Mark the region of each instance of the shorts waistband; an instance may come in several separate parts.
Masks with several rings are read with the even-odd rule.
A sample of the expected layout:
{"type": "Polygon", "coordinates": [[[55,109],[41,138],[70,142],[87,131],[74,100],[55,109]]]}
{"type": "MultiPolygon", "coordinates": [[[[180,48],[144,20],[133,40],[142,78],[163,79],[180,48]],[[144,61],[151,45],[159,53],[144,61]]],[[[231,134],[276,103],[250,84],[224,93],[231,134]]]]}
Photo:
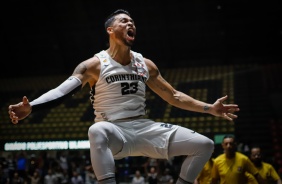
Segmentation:
{"type": "Polygon", "coordinates": [[[140,119],[144,117],[144,115],[137,115],[139,116],[135,116],[126,118],[118,119],[111,122],[125,121],[132,120],[140,119]]]}

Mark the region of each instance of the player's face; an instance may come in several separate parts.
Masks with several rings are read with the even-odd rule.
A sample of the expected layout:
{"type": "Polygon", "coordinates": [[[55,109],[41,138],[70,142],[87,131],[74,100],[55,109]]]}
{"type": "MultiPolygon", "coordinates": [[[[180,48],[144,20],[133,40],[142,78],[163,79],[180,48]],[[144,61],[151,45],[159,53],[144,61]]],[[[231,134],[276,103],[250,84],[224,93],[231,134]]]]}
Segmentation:
{"type": "Polygon", "coordinates": [[[261,152],[260,148],[254,148],[251,150],[251,154],[250,159],[255,163],[260,163],[261,161],[261,152]]]}
{"type": "Polygon", "coordinates": [[[115,16],[115,19],[112,26],[111,27],[114,34],[114,37],[117,42],[121,42],[123,44],[127,46],[132,46],[135,39],[136,33],[136,28],[134,22],[132,18],[125,14],[119,14],[115,16]]]}
{"type": "Polygon", "coordinates": [[[223,147],[225,153],[227,154],[234,153],[235,151],[236,146],[235,142],[233,138],[225,138],[222,143],[222,147],[223,147]]]}

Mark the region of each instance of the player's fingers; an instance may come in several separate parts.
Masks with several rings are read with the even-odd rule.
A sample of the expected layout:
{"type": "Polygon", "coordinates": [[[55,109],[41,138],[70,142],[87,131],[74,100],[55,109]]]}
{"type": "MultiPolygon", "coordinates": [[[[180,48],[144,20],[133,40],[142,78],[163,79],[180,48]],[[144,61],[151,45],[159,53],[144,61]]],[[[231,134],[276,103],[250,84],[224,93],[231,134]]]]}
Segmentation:
{"type": "Polygon", "coordinates": [[[225,104],[224,106],[228,108],[238,108],[238,105],[236,104],[225,104]]]}
{"type": "Polygon", "coordinates": [[[229,97],[227,95],[218,99],[219,102],[222,103],[229,97]]]}
{"type": "Polygon", "coordinates": [[[24,96],[23,99],[23,104],[28,104],[29,102],[26,96],[24,96]]]}
{"type": "Polygon", "coordinates": [[[223,118],[227,119],[227,120],[231,121],[236,118],[238,117],[238,116],[231,113],[223,113],[223,118]]]}
{"type": "Polygon", "coordinates": [[[13,105],[9,105],[8,109],[9,111],[13,110],[13,105]]]}
{"type": "Polygon", "coordinates": [[[11,121],[13,124],[17,124],[18,122],[18,120],[14,119],[11,121]]]}
{"type": "Polygon", "coordinates": [[[228,119],[226,120],[232,121],[232,117],[231,119],[227,114],[228,113],[222,113],[223,118],[228,119]]]}
{"type": "Polygon", "coordinates": [[[230,113],[227,113],[227,116],[233,119],[237,118],[238,116],[234,114],[230,113]]]}
{"type": "Polygon", "coordinates": [[[10,115],[10,119],[13,120],[18,118],[19,117],[15,116],[15,113],[11,113],[10,115]]]}
{"type": "Polygon", "coordinates": [[[235,107],[234,108],[230,108],[227,110],[229,113],[233,113],[239,111],[239,108],[235,107]]]}

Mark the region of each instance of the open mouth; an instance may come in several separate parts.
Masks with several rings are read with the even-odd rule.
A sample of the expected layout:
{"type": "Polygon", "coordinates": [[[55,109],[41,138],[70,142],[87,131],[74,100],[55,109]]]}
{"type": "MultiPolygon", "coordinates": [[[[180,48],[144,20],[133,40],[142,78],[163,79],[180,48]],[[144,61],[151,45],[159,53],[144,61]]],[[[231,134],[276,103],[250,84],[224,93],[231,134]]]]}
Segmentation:
{"type": "Polygon", "coordinates": [[[132,39],[134,39],[135,35],[134,31],[132,30],[128,30],[127,34],[129,38],[130,37],[132,39]]]}

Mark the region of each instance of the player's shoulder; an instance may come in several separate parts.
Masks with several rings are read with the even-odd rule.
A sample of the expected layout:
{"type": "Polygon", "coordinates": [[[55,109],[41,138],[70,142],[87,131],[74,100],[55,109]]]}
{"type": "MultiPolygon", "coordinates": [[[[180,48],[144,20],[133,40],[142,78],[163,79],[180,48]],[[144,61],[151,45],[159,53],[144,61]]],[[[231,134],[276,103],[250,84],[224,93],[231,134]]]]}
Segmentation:
{"type": "Polygon", "coordinates": [[[134,51],[131,50],[131,52],[134,56],[135,57],[142,59],[146,65],[148,69],[150,74],[156,73],[157,70],[158,72],[158,68],[154,62],[150,59],[142,55],[141,53],[134,51]]]}
{"type": "Polygon", "coordinates": [[[240,152],[236,152],[236,157],[244,158],[248,158],[246,155],[240,152]]]}
{"type": "Polygon", "coordinates": [[[142,53],[131,50],[132,51],[130,51],[133,56],[135,57],[139,57],[143,58],[145,62],[148,61],[153,62],[151,60],[146,57],[144,57],[142,53]]]}
{"type": "Polygon", "coordinates": [[[130,49],[131,54],[133,54],[135,56],[142,56],[143,58],[143,55],[139,52],[131,50],[130,49]]]}
{"type": "Polygon", "coordinates": [[[95,66],[96,65],[100,65],[100,62],[106,60],[107,60],[107,59],[109,56],[105,50],[102,50],[96,53],[90,58],[84,61],[84,62],[95,66]]]}
{"type": "Polygon", "coordinates": [[[264,162],[262,162],[262,165],[265,167],[269,167],[267,168],[273,167],[270,163],[264,162]]]}
{"type": "Polygon", "coordinates": [[[215,158],[213,160],[214,164],[215,163],[219,162],[225,159],[225,154],[221,154],[219,155],[215,158]]]}
{"type": "Polygon", "coordinates": [[[90,58],[89,58],[82,62],[84,64],[87,66],[96,66],[100,65],[100,59],[95,55],[93,56],[90,58]]]}
{"type": "Polygon", "coordinates": [[[240,160],[249,161],[251,162],[248,156],[242,153],[238,152],[236,152],[236,158],[240,160]]]}
{"type": "Polygon", "coordinates": [[[105,59],[109,57],[109,54],[105,51],[107,50],[101,50],[101,51],[94,54],[92,58],[96,60],[101,60],[105,59]]]}

